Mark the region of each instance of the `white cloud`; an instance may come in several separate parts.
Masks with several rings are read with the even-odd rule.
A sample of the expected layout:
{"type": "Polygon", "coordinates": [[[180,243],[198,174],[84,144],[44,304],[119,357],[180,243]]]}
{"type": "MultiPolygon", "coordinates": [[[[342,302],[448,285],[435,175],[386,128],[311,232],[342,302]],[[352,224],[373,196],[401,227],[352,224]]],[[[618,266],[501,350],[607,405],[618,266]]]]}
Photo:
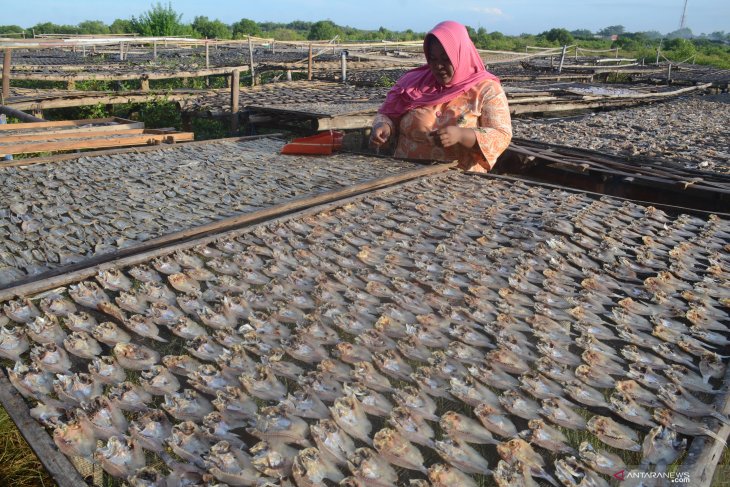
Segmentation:
{"type": "Polygon", "coordinates": [[[504,12],[500,8],[492,7],[475,7],[470,10],[475,12],[483,14],[488,16],[499,17],[503,16],[504,12]]]}

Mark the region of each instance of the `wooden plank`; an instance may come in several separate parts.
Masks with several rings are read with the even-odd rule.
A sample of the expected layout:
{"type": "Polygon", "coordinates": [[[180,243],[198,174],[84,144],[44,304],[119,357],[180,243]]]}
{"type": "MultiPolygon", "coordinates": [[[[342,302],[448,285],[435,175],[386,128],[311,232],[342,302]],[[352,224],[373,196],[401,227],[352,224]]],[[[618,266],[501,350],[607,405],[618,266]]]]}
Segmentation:
{"type": "Polygon", "coordinates": [[[51,437],[37,421],[30,416],[29,408],[22,397],[10,382],[4,370],[0,372],[0,402],[27,442],[49,474],[59,487],[75,487],[87,485],[79,473],[73,466],[68,458],[60,452],[51,437]]]}
{"type": "Polygon", "coordinates": [[[321,131],[326,130],[340,130],[366,128],[371,126],[376,114],[372,113],[373,114],[359,115],[348,115],[323,118],[317,118],[317,130],[321,131]]]}
{"type": "MultiPolygon", "coordinates": [[[[718,463],[727,445],[710,437],[698,436],[693,439],[684,463],[678,472],[688,472],[690,485],[700,487],[709,487],[713,485],[713,480],[718,463]]],[[[728,367],[723,382],[723,388],[727,392],[716,399],[715,406],[717,411],[726,416],[730,414],[730,367],[728,367]]],[[[710,421],[714,424],[714,428],[710,424],[710,429],[714,430],[719,424],[719,428],[715,432],[717,436],[727,441],[730,434],[730,425],[712,419],[710,421]]]]}
{"type": "MultiPolygon", "coordinates": [[[[0,146],[14,142],[31,141],[55,139],[77,139],[90,137],[88,133],[82,133],[74,131],[65,131],[54,134],[44,133],[38,133],[11,135],[0,134],[0,146]]],[[[145,129],[114,129],[114,126],[104,127],[110,129],[102,131],[104,133],[97,133],[93,136],[109,136],[126,134],[131,135],[136,135],[145,133],[145,129]]]]}
{"type": "Polygon", "coordinates": [[[114,122],[119,124],[132,125],[137,125],[132,128],[143,128],[143,122],[137,122],[116,117],[110,117],[108,118],[88,119],[76,120],[50,121],[23,123],[13,124],[0,126],[0,132],[5,131],[11,131],[27,129],[31,129],[63,127],[78,127],[86,125],[93,125],[106,124],[114,122]],[[142,123],[142,127],[138,125],[142,123]]]}
{"type": "Polygon", "coordinates": [[[231,74],[231,102],[230,100],[231,108],[231,132],[237,132],[239,128],[239,113],[240,91],[240,74],[238,70],[234,70],[231,74]]]}
{"type": "Polygon", "coordinates": [[[3,58],[2,85],[2,90],[3,102],[10,97],[10,71],[11,65],[12,49],[5,49],[3,58]]]}
{"type": "Polygon", "coordinates": [[[157,71],[121,72],[117,73],[109,72],[96,72],[84,71],[73,73],[64,74],[60,73],[21,73],[13,74],[13,79],[23,80],[48,81],[59,81],[66,82],[72,79],[76,81],[102,80],[113,81],[124,81],[146,79],[152,80],[165,79],[188,78],[227,74],[234,68],[246,72],[250,69],[248,65],[241,66],[221,67],[189,71],[165,71],[161,70],[157,71]]]}
{"type": "Polygon", "coordinates": [[[454,163],[432,165],[398,174],[372,180],[340,189],[327,191],[314,196],[305,196],[291,201],[253,212],[232,217],[170,234],[130,247],[94,257],[72,265],[60,267],[48,272],[19,281],[12,287],[0,288],[0,302],[19,296],[26,296],[72,283],[95,275],[99,270],[114,267],[133,265],[147,260],[155,256],[173,251],[170,246],[184,244],[181,248],[188,248],[201,243],[196,239],[211,234],[232,230],[316,206],[337,201],[418,178],[445,172],[454,167],[454,163]]]}
{"type": "Polygon", "coordinates": [[[193,140],[194,134],[190,132],[183,132],[179,133],[164,135],[148,134],[132,135],[128,137],[122,136],[112,139],[104,137],[97,138],[72,140],[49,142],[32,142],[4,145],[0,145],[0,150],[6,154],[13,154],[71,150],[102,148],[161,143],[181,142],[193,140]]]}
{"type": "MultiPolygon", "coordinates": [[[[17,167],[50,163],[60,163],[82,157],[89,157],[130,153],[141,153],[158,150],[169,149],[169,147],[159,145],[151,146],[120,148],[101,150],[86,152],[81,156],[78,154],[60,154],[51,156],[37,157],[3,162],[1,167],[17,167]]],[[[228,138],[189,142],[186,146],[197,145],[213,144],[228,141],[242,141],[273,137],[280,137],[282,133],[274,133],[270,134],[241,137],[232,137],[228,138]]]]}
{"type": "MultiPolygon", "coordinates": [[[[198,98],[210,92],[206,91],[196,93],[186,92],[180,93],[151,91],[147,93],[106,93],[102,92],[85,96],[81,94],[73,96],[55,96],[51,94],[41,97],[12,97],[7,105],[19,110],[65,108],[93,105],[101,103],[105,105],[112,104],[143,103],[163,99],[167,101],[180,101],[198,98]]],[[[149,85],[148,80],[142,80],[143,84],[147,81],[147,86],[149,85]]]]}

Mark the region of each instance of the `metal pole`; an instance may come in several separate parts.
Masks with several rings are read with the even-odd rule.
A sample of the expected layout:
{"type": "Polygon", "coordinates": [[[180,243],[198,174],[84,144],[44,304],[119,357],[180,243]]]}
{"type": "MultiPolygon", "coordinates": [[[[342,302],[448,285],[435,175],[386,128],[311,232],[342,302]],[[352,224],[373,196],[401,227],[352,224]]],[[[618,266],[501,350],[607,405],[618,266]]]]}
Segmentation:
{"type": "Polygon", "coordinates": [[[10,96],[10,73],[12,52],[11,49],[5,49],[4,53],[3,64],[2,94],[3,98],[3,105],[10,96]]]}
{"type": "Polygon", "coordinates": [[[254,70],[253,51],[251,37],[249,34],[248,38],[249,56],[250,66],[251,82],[251,86],[255,86],[255,74],[254,70]]]}
{"type": "Polygon", "coordinates": [[[312,79],[312,74],[313,68],[312,64],[313,62],[312,49],[312,45],[310,42],[309,46],[308,63],[308,77],[307,79],[311,81],[312,79]]]}
{"type": "Polygon", "coordinates": [[[558,73],[561,73],[563,67],[567,49],[567,45],[564,45],[562,49],[561,59],[560,62],[558,70],[558,73]]]}
{"type": "Polygon", "coordinates": [[[239,121],[238,114],[239,110],[240,88],[240,73],[238,69],[233,69],[231,76],[231,132],[237,132],[239,127],[239,121]]]}
{"type": "Polygon", "coordinates": [[[347,52],[348,51],[345,50],[341,51],[341,79],[344,84],[347,80],[347,52]]]}

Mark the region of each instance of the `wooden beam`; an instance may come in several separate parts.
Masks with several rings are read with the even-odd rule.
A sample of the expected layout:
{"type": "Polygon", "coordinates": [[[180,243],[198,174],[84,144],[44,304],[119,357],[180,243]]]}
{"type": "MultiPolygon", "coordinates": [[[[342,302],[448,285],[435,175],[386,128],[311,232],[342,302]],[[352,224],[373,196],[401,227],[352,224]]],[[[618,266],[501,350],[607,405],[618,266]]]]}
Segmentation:
{"type": "MultiPolygon", "coordinates": [[[[684,463],[678,472],[686,472],[689,476],[689,485],[700,487],[710,487],[713,483],[713,479],[718,462],[727,446],[721,442],[712,438],[701,436],[694,436],[684,463]]],[[[730,384],[730,368],[728,368],[724,377],[723,388],[726,392],[715,400],[715,408],[721,414],[727,416],[730,412],[730,393],[727,388],[730,384]]],[[[717,436],[727,441],[730,434],[730,426],[725,423],[720,423],[714,419],[709,419],[712,424],[708,427],[713,430],[719,426],[716,432],[717,436]]]]}
{"type": "Polygon", "coordinates": [[[10,96],[10,73],[12,50],[10,49],[5,49],[3,59],[3,70],[2,89],[3,105],[10,96]]]}
{"type": "Polygon", "coordinates": [[[307,78],[310,82],[312,80],[313,62],[312,45],[310,42],[309,46],[308,57],[308,65],[307,78]]]}
{"type": "Polygon", "coordinates": [[[240,89],[240,74],[238,70],[234,69],[231,75],[231,98],[230,102],[231,108],[231,132],[237,132],[239,127],[239,115],[240,89]]]}
{"type": "Polygon", "coordinates": [[[254,70],[253,51],[252,46],[251,37],[249,34],[248,39],[249,60],[250,64],[251,84],[252,87],[255,86],[255,75],[254,70]]]}
{"type": "Polygon", "coordinates": [[[141,244],[94,257],[72,265],[60,267],[39,276],[32,277],[13,286],[0,290],[0,302],[20,296],[28,296],[94,276],[99,270],[127,266],[145,262],[154,257],[201,244],[200,238],[215,233],[207,242],[219,238],[221,232],[239,229],[244,226],[268,220],[321,205],[334,202],[407,181],[445,172],[454,167],[454,163],[432,165],[377,179],[335,190],[327,191],[315,196],[306,196],[268,208],[232,217],[160,237],[141,244]]]}
{"type": "Polygon", "coordinates": [[[73,140],[63,140],[47,142],[36,142],[32,141],[23,143],[0,145],[0,151],[6,154],[10,154],[33,153],[55,151],[89,149],[130,146],[191,141],[194,139],[194,134],[190,132],[180,132],[180,133],[160,135],[161,134],[144,134],[125,136],[119,136],[115,138],[107,138],[106,136],[95,138],[88,138],[73,140]]]}
{"type": "Polygon", "coordinates": [[[27,442],[49,474],[59,487],[75,487],[87,484],[67,457],[60,452],[51,437],[37,421],[31,417],[29,409],[25,401],[10,382],[3,369],[0,373],[0,402],[27,442]]]}
{"type": "MultiPolygon", "coordinates": [[[[69,153],[65,154],[58,154],[50,156],[35,157],[4,162],[2,167],[15,167],[28,166],[40,164],[61,163],[79,158],[80,154],[69,153]]],[[[165,149],[160,145],[149,146],[129,147],[95,150],[83,153],[83,157],[91,157],[132,153],[136,154],[165,149]]],[[[241,137],[239,136],[220,139],[214,139],[199,141],[192,141],[185,145],[205,145],[228,141],[236,142],[271,137],[281,137],[281,133],[241,137]]],[[[181,115],[185,116],[185,112],[181,115]]]]}
{"type": "Polygon", "coordinates": [[[98,129],[98,127],[84,127],[90,125],[99,125],[103,124],[102,129],[108,126],[108,123],[115,122],[121,125],[125,125],[130,128],[144,128],[144,122],[137,122],[115,117],[105,117],[107,118],[75,120],[53,121],[40,120],[27,123],[23,123],[0,126],[0,132],[7,131],[13,131],[42,128],[44,129],[62,127],[93,129],[98,129]]]}
{"type": "MultiPolygon", "coordinates": [[[[85,71],[77,72],[71,75],[63,73],[37,73],[33,72],[29,73],[16,72],[12,73],[12,78],[20,80],[51,81],[58,81],[65,82],[72,78],[77,81],[101,80],[110,81],[119,81],[138,80],[144,77],[151,79],[172,79],[181,78],[183,79],[215,75],[227,74],[233,67],[214,67],[214,68],[191,71],[166,71],[162,70],[131,72],[127,71],[118,73],[85,71]]],[[[245,73],[250,69],[248,65],[234,67],[245,73]]]]}
{"type": "Polygon", "coordinates": [[[46,141],[50,139],[76,139],[103,136],[130,135],[137,135],[145,133],[145,129],[115,129],[115,125],[102,128],[109,129],[92,133],[85,133],[68,130],[60,131],[50,134],[46,131],[29,133],[22,133],[17,134],[9,133],[0,133],[0,147],[11,142],[21,142],[42,140],[46,141]]]}

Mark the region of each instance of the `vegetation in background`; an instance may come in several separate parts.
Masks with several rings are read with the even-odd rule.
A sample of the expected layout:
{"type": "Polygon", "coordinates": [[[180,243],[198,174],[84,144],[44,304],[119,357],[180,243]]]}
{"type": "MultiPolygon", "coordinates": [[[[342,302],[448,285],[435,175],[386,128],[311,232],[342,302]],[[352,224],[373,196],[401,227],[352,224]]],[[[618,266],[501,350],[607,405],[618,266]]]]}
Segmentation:
{"type": "Polygon", "coordinates": [[[3,485],[18,487],[50,487],[55,485],[4,409],[0,406],[0,477],[3,485]]]}
{"type": "MultiPolygon", "coordinates": [[[[26,29],[16,25],[0,25],[0,35],[19,34],[31,37],[35,34],[136,34],[148,36],[184,36],[213,39],[244,39],[248,36],[266,37],[284,41],[289,40],[330,40],[337,38],[339,42],[388,40],[397,41],[421,40],[425,34],[408,29],[404,31],[392,31],[383,27],[376,30],[367,30],[339,25],[328,19],[311,22],[298,20],[286,23],[276,22],[257,22],[246,17],[229,24],[218,19],[210,19],[206,16],[197,16],[189,23],[183,22],[182,14],[178,14],[170,3],[156,2],[148,11],[128,19],[117,19],[109,26],[98,20],[87,20],[75,25],[60,25],[49,22],[39,23],[26,29]]],[[[690,28],[682,28],[664,35],[656,31],[627,33],[623,25],[611,25],[594,32],[587,29],[568,30],[564,28],[554,28],[536,35],[524,34],[517,36],[508,36],[497,31],[489,32],[481,26],[477,29],[466,26],[477,48],[492,50],[524,51],[527,46],[552,47],[575,44],[585,49],[603,50],[619,47],[623,57],[645,58],[646,63],[656,59],[657,48],[668,59],[675,62],[681,62],[693,56],[696,63],[730,69],[730,32],[718,31],[708,34],[694,35],[690,28]]]]}

